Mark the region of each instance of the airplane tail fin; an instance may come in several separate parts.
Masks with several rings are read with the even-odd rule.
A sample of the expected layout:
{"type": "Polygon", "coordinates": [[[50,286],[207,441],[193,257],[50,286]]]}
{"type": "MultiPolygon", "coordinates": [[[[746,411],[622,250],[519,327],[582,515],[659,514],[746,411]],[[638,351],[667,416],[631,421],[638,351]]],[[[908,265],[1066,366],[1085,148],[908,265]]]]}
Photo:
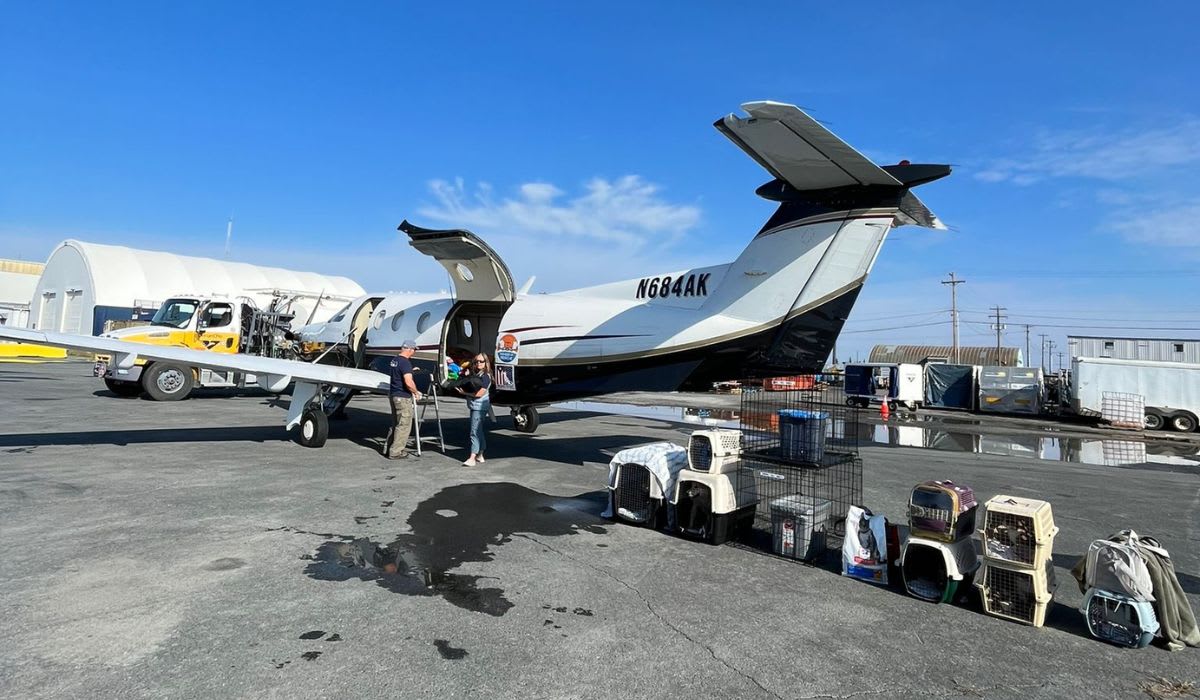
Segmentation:
{"type": "Polygon", "coordinates": [[[950,174],[950,166],[903,163],[879,167],[795,106],[772,102],[753,102],[742,105],[748,117],[728,115],[714,125],[775,178],[759,188],[756,193],[780,206],[728,270],[703,307],[712,312],[780,327],[763,363],[787,371],[821,368],[890,229],[901,225],[946,228],[910,189],[950,174]]]}

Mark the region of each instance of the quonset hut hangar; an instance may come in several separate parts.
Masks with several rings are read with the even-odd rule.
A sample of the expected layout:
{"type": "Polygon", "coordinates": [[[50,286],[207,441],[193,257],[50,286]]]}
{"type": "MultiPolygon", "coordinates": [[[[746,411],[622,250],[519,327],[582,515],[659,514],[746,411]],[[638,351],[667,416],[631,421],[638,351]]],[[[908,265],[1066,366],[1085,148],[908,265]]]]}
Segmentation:
{"type": "Polygon", "coordinates": [[[44,266],[40,263],[0,259],[0,325],[23,327],[27,326],[30,302],[44,266]]]}
{"type": "Polygon", "coordinates": [[[299,323],[327,320],[350,299],[363,295],[365,290],[348,278],[212,259],[70,240],[61,242],[50,255],[30,301],[28,328],[74,334],[101,334],[108,320],[148,319],[162,302],[171,296],[244,296],[252,298],[264,309],[278,293],[292,300],[290,308],[299,323]]]}

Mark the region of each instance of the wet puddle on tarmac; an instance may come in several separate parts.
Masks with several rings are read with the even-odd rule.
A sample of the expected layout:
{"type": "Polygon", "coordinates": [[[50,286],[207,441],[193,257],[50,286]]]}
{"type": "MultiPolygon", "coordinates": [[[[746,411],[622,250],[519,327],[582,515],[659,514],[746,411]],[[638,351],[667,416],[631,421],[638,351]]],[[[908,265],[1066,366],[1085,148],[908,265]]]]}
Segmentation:
{"type": "Polygon", "coordinates": [[[606,534],[598,514],[604,506],[605,493],[598,491],[567,498],[548,495],[511,483],[482,483],[448,487],[420,504],[406,520],[412,531],[385,543],[349,536],[325,535],[332,538],[319,546],[304,574],[322,581],[371,581],[392,592],[415,596],[440,597],[461,608],[494,616],[503,616],[513,605],[494,577],[448,573],[465,563],[492,561],[497,547],[511,541],[513,537],[555,537],[580,533],[606,534]]]}
{"type": "MultiPolygon", "coordinates": [[[[918,448],[967,453],[1023,457],[1035,459],[1113,466],[1138,466],[1169,471],[1200,472],[1200,445],[1188,442],[1124,440],[1117,438],[1086,438],[1058,436],[1049,431],[1038,435],[1039,427],[1031,426],[1027,435],[988,434],[979,429],[980,423],[977,419],[958,415],[920,414],[885,425],[866,422],[848,423],[837,419],[829,424],[828,438],[859,444],[918,448]]],[[[661,420],[666,422],[725,428],[742,428],[740,412],[736,409],[714,409],[618,404],[590,401],[573,401],[555,404],[555,408],[661,420]]]]}

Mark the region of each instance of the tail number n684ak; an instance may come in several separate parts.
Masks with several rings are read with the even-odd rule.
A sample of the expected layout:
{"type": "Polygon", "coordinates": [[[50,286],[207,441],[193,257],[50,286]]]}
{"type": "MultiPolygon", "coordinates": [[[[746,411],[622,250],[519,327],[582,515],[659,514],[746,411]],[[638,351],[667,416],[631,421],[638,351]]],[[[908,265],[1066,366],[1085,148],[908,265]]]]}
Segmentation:
{"type": "Polygon", "coordinates": [[[688,274],[674,278],[667,276],[640,279],[635,298],[661,298],[669,296],[680,297],[707,296],[707,282],[711,273],[697,274],[688,274]]]}

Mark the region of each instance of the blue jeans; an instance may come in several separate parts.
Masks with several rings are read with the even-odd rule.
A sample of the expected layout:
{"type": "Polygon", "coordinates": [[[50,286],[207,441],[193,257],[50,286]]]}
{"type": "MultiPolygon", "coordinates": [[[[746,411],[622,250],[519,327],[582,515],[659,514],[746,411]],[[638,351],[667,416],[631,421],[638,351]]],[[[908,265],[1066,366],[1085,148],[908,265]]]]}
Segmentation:
{"type": "Polygon", "coordinates": [[[471,453],[478,455],[483,453],[486,449],[486,441],[484,425],[484,421],[488,412],[489,402],[485,401],[471,401],[471,405],[478,404],[479,408],[470,408],[470,439],[471,453]]]}

